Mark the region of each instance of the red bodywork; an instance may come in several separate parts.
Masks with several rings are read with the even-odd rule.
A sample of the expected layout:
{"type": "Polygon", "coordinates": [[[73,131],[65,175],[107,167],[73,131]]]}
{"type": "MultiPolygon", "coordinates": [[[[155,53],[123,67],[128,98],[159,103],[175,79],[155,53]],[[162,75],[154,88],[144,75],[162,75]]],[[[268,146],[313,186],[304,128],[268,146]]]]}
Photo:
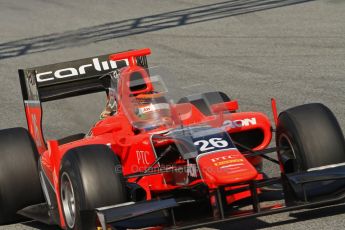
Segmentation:
{"type": "MultiPolygon", "coordinates": [[[[157,158],[154,148],[165,145],[168,141],[154,140],[153,135],[158,132],[165,131],[159,128],[145,132],[136,133],[121,106],[119,105],[117,113],[98,122],[91,130],[91,135],[83,139],[58,146],[58,142],[54,140],[47,141],[47,149],[42,144],[38,149],[41,156],[41,164],[44,172],[53,186],[55,191],[59,209],[60,217],[63,216],[61,208],[59,193],[59,176],[60,164],[65,153],[71,149],[80,146],[95,144],[101,144],[108,145],[118,156],[122,164],[124,175],[142,172],[150,166],[157,158]]],[[[246,158],[237,148],[208,154],[201,155],[198,159],[199,169],[202,176],[186,185],[177,185],[169,182],[169,174],[160,174],[148,176],[144,176],[138,183],[147,193],[147,199],[151,199],[161,193],[166,192],[182,187],[186,187],[205,182],[210,189],[214,189],[220,186],[224,186],[257,179],[261,179],[262,175],[257,170],[262,161],[261,157],[246,158]],[[231,166],[232,170],[225,170],[231,166]]],[[[192,115],[182,121],[184,126],[201,123],[210,122],[214,127],[218,127],[226,121],[236,125],[229,125],[224,127],[230,135],[248,132],[255,129],[260,135],[259,139],[252,150],[263,150],[269,145],[272,135],[270,122],[267,116],[258,112],[236,112],[238,105],[236,101],[231,101],[226,105],[233,113],[222,113],[222,109],[218,108],[215,104],[212,109],[222,115],[220,116],[207,116],[202,113],[193,104],[180,104],[172,105],[173,110],[181,112],[187,106],[191,107],[192,115]],[[248,121],[244,126],[243,121],[248,121]]],[[[26,106],[29,129],[37,144],[44,141],[38,127],[41,114],[40,110],[36,111],[34,107],[26,106]]],[[[125,59],[129,60],[129,69],[137,68],[135,64],[135,57],[150,54],[149,48],[143,50],[126,52],[111,56],[111,60],[125,59]]],[[[230,203],[250,196],[249,190],[226,197],[230,203]]],[[[61,222],[61,227],[65,227],[64,218],[60,218],[61,222]]],[[[129,179],[129,181],[134,182],[135,178],[129,179]]],[[[176,165],[183,163],[176,161],[176,165]]],[[[233,189],[230,185],[227,189],[233,189]]]]}

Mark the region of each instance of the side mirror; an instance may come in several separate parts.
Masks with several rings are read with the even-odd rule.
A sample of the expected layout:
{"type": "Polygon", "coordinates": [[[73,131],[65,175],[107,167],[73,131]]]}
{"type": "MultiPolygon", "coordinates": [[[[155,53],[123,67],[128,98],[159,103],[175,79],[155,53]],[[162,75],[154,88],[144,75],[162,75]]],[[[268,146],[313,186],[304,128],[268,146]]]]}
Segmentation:
{"type": "Polygon", "coordinates": [[[218,104],[211,105],[211,109],[213,113],[228,112],[226,111],[233,112],[234,112],[239,109],[239,106],[237,101],[235,99],[234,101],[230,101],[221,103],[216,103],[218,104]]]}

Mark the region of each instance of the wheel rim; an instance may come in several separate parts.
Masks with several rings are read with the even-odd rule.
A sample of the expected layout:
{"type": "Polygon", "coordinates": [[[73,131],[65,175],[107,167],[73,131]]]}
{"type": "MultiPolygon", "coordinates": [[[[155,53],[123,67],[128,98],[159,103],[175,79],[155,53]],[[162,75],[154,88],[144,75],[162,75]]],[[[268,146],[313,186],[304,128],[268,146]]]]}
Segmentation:
{"type": "Polygon", "coordinates": [[[69,228],[73,228],[75,224],[75,220],[76,214],[75,216],[76,211],[75,202],[75,197],[73,187],[69,176],[65,171],[62,175],[61,180],[61,197],[63,209],[64,214],[66,223],[69,228]]]}
{"type": "Polygon", "coordinates": [[[291,140],[287,135],[283,134],[281,134],[281,136],[279,138],[278,144],[280,160],[282,161],[284,168],[285,173],[288,173],[300,171],[300,169],[297,158],[296,152],[294,148],[291,140]],[[290,163],[292,165],[286,165],[290,163]]]}

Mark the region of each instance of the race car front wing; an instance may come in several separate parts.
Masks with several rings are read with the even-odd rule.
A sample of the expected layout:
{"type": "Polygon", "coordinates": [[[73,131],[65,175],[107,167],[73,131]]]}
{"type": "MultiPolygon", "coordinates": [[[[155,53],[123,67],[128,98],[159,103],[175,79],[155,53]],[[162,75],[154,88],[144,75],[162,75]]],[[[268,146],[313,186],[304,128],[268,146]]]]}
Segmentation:
{"type": "Polygon", "coordinates": [[[107,207],[100,208],[96,209],[96,213],[103,229],[110,225],[114,228],[139,228],[157,226],[167,226],[167,229],[187,229],[234,221],[244,219],[308,208],[316,208],[340,203],[345,200],[345,165],[338,165],[324,168],[312,171],[287,175],[281,175],[283,177],[266,179],[259,181],[251,181],[246,184],[242,183],[239,191],[233,190],[228,191],[221,187],[212,193],[216,198],[219,214],[218,216],[206,217],[198,217],[194,220],[188,221],[175,220],[174,209],[179,206],[179,202],[172,198],[168,199],[144,201],[135,203],[133,202],[107,207]],[[251,200],[252,210],[240,213],[235,213],[227,209],[227,204],[224,198],[231,193],[241,192],[245,189],[251,190],[251,200]],[[283,200],[279,204],[268,206],[262,206],[260,199],[259,189],[275,184],[283,184],[283,200]],[[330,181],[339,181],[337,189],[329,185],[327,190],[326,186],[320,191],[316,193],[312,192],[314,186],[307,186],[317,183],[327,182],[330,181]]]}
{"type": "Polygon", "coordinates": [[[166,224],[166,219],[164,214],[160,213],[160,211],[170,209],[172,212],[172,208],[177,207],[178,203],[173,199],[166,199],[164,200],[153,200],[134,203],[135,202],[130,202],[122,204],[106,207],[96,209],[96,213],[99,221],[103,229],[107,229],[107,225],[111,224],[114,226],[129,227],[129,225],[136,228],[166,224]],[[157,214],[149,216],[148,222],[137,218],[151,214],[157,214]],[[128,222],[125,220],[131,220],[128,222]],[[146,224],[148,226],[142,226],[146,224]]]}

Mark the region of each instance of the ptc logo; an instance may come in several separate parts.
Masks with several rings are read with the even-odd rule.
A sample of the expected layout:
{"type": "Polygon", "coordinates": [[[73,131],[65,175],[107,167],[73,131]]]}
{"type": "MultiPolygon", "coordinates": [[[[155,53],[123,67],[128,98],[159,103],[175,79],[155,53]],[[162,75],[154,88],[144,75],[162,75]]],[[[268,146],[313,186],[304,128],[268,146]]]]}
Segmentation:
{"type": "Polygon", "coordinates": [[[225,161],[226,160],[235,158],[236,157],[229,155],[225,155],[227,156],[224,156],[213,158],[211,160],[213,163],[221,161],[225,161]]]}

